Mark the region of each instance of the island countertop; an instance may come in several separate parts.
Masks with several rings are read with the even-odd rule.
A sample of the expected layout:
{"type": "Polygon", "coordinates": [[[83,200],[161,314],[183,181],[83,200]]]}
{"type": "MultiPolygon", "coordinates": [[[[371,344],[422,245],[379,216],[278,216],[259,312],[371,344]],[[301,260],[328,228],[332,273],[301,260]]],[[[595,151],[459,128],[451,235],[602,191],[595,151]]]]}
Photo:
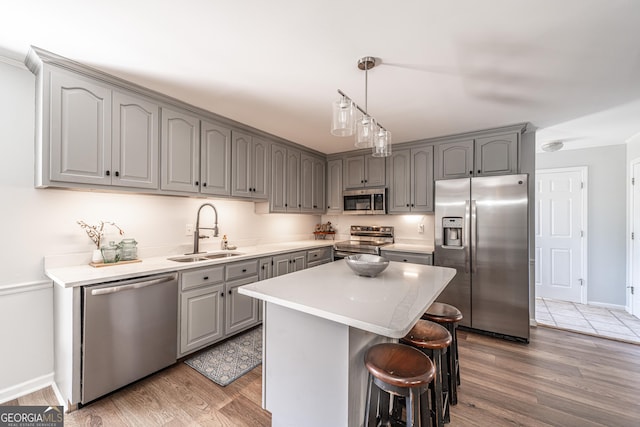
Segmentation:
{"type": "Polygon", "coordinates": [[[343,260],[239,287],[239,293],[332,321],[391,338],[400,338],[404,336],[443,290],[455,274],[455,270],[450,268],[395,262],[391,262],[388,268],[375,278],[357,276],[343,260]]]}

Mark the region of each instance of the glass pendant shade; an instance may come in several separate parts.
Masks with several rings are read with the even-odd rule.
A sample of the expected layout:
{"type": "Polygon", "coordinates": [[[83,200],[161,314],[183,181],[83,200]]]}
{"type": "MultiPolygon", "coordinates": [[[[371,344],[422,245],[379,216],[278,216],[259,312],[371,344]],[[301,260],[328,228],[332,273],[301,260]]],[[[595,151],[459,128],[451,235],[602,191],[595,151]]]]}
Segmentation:
{"type": "Polygon", "coordinates": [[[372,156],[377,157],[387,157],[391,155],[391,132],[385,130],[380,127],[375,134],[374,143],[372,149],[372,156]]]}
{"type": "Polygon", "coordinates": [[[355,146],[359,148],[368,148],[373,146],[374,138],[374,131],[376,127],[375,120],[367,115],[363,115],[356,123],[356,135],[355,146]]]}
{"type": "Polygon", "coordinates": [[[355,128],[355,109],[353,103],[349,98],[342,96],[341,98],[333,103],[333,109],[331,133],[336,136],[350,136],[354,134],[355,128]]]}

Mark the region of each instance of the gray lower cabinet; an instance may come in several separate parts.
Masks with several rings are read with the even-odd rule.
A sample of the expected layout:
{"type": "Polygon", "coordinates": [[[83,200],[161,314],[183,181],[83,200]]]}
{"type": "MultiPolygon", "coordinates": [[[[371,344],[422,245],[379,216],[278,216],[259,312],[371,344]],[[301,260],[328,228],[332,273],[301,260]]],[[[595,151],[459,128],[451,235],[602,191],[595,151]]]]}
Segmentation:
{"type": "Polygon", "coordinates": [[[409,149],[396,151],[387,160],[387,180],[389,184],[388,203],[388,213],[427,212],[433,212],[434,208],[433,152],[432,145],[409,149]]]}
{"type": "Polygon", "coordinates": [[[398,251],[387,250],[381,249],[381,256],[385,257],[391,261],[403,262],[416,264],[433,265],[433,257],[431,253],[418,253],[398,251]]]}
{"type": "Polygon", "coordinates": [[[273,256],[273,270],[272,277],[277,277],[286,274],[305,269],[307,267],[306,262],[306,250],[297,252],[282,254],[273,256]]]}
{"type": "Polygon", "coordinates": [[[327,246],[329,247],[324,247],[307,251],[307,260],[306,262],[307,268],[311,268],[320,265],[331,262],[333,261],[333,257],[332,246],[327,246]]]}
{"type": "Polygon", "coordinates": [[[326,214],[342,214],[343,208],[343,198],[342,194],[343,190],[343,184],[342,180],[343,174],[343,159],[338,159],[334,160],[327,161],[327,172],[326,197],[327,205],[326,214]]]}
{"type": "Polygon", "coordinates": [[[180,274],[180,320],[179,357],[219,340],[224,337],[224,296],[225,292],[224,275],[224,266],[213,267],[187,271],[180,274]]]}
{"type": "Polygon", "coordinates": [[[232,190],[231,194],[234,196],[258,199],[267,199],[271,172],[270,155],[270,143],[264,140],[244,133],[233,131],[233,144],[232,190]]]}
{"type": "Polygon", "coordinates": [[[369,154],[366,155],[358,155],[345,157],[343,167],[343,183],[345,189],[372,187],[382,187],[386,185],[385,157],[374,157],[369,154]]]}
{"type": "Polygon", "coordinates": [[[435,145],[435,179],[448,179],[475,176],[482,176],[512,174],[518,172],[518,150],[519,134],[515,132],[509,132],[468,139],[446,142],[435,145]]]}
{"type": "Polygon", "coordinates": [[[240,286],[255,282],[259,280],[259,259],[231,263],[226,266],[225,301],[225,336],[231,335],[258,323],[259,319],[259,308],[258,300],[248,296],[240,294],[237,289],[240,286]]]}

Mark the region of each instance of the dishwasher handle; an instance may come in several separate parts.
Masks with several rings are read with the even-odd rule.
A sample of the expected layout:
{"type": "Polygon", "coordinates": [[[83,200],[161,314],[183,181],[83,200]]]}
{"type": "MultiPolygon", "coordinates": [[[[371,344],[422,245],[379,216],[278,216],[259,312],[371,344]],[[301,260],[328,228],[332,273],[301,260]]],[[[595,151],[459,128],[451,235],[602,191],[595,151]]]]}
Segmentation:
{"type": "Polygon", "coordinates": [[[139,282],[134,283],[126,285],[120,285],[92,290],[90,294],[94,296],[110,294],[127,291],[131,290],[138,289],[163,283],[175,280],[175,275],[167,276],[155,279],[139,282]]]}

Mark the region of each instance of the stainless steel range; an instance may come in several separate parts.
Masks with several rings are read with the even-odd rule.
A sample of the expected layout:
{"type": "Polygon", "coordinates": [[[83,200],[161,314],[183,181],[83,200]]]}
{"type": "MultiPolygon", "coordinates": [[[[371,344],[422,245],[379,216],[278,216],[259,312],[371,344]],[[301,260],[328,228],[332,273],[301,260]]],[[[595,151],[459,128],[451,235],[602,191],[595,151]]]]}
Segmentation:
{"type": "Polygon", "coordinates": [[[357,254],[371,254],[380,255],[380,247],[394,243],[394,227],[386,226],[364,226],[352,225],[350,228],[350,240],[338,242],[334,244],[334,260],[342,259],[347,256],[357,254]]]}

